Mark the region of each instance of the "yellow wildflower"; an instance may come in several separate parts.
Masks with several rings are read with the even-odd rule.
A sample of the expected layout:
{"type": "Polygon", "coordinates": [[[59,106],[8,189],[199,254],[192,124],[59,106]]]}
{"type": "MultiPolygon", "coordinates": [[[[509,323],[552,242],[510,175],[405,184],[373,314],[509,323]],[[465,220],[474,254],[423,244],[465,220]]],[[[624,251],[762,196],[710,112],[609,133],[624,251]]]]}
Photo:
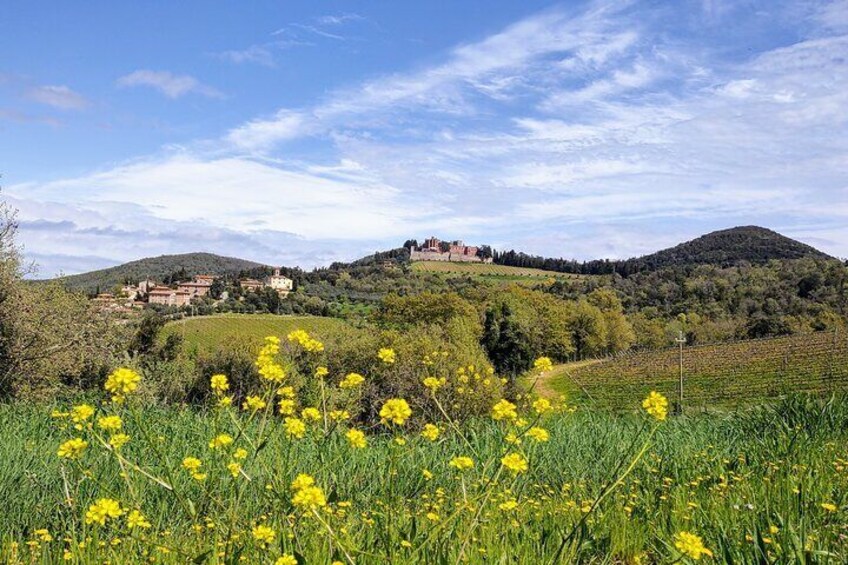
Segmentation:
{"type": "Polygon", "coordinates": [[[297,475],[297,476],[291,484],[291,488],[296,491],[312,486],[315,484],[314,478],[307,474],[302,473],[297,475]]]}
{"type": "Polygon", "coordinates": [[[350,413],[346,410],[332,410],[329,414],[330,419],[338,422],[347,420],[351,418],[350,413]]]}
{"type": "Polygon", "coordinates": [[[329,371],[327,367],[323,366],[318,366],[315,371],[315,376],[318,378],[322,378],[328,375],[329,371]]]}
{"type": "Polygon", "coordinates": [[[109,444],[115,449],[121,449],[125,444],[129,442],[130,438],[127,434],[119,433],[111,436],[109,440],[109,444]]]}
{"type": "Polygon", "coordinates": [[[127,395],[135,391],[141,379],[140,375],[136,372],[127,368],[118,368],[108,376],[104,387],[107,392],[111,393],[113,402],[122,403],[127,395]]]}
{"type": "Polygon", "coordinates": [[[307,407],[302,410],[301,413],[303,420],[308,421],[312,421],[316,422],[321,420],[321,412],[317,408],[313,407],[307,407]]]}
{"type": "Polygon", "coordinates": [[[659,421],[664,421],[667,416],[668,400],[662,395],[653,390],[645,399],[642,404],[647,413],[659,421]]]}
{"type": "Polygon", "coordinates": [[[713,556],[712,552],[704,546],[702,538],[694,534],[684,531],[675,534],[674,546],[683,554],[695,560],[699,560],[702,555],[713,556]]]}
{"type": "Polygon", "coordinates": [[[502,511],[507,512],[514,510],[518,507],[518,503],[515,499],[511,499],[499,504],[498,508],[502,511]]]}
{"type": "Polygon", "coordinates": [[[301,439],[305,436],[306,430],[306,426],[304,422],[298,418],[294,417],[286,417],[284,420],[284,428],[287,436],[291,438],[301,439]]]}
{"type": "Polygon", "coordinates": [[[127,525],[129,529],[138,528],[146,529],[151,527],[151,524],[139,510],[132,510],[127,517],[127,525]]]}
{"type": "Polygon", "coordinates": [[[227,464],[227,468],[232,476],[234,478],[238,477],[241,471],[241,465],[237,462],[234,461],[227,464]]]}
{"type": "Polygon", "coordinates": [[[233,398],[230,396],[221,396],[218,401],[217,404],[219,407],[224,408],[229,406],[232,404],[233,398]]]}
{"type": "Polygon", "coordinates": [[[98,427],[104,430],[109,431],[117,431],[121,429],[122,425],[122,421],[120,417],[116,415],[112,415],[110,416],[105,416],[98,418],[97,423],[98,427]]]}
{"type": "Polygon", "coordinates": [[[185,457],[182,462],[182,467],[192,473],[197,472],[202,465],[201,460],[197,458],[193,457],[185,457]]]}
{"type": "Polygon", "coordinates": [[[411,416],[412,412],[407,402],[403,399],[392,398],[386,401],[379,414],[383,423],[391,422],[392,424],[403,425],[407,419],[411,416]]]}
{"type": "Polygon", "coordinates": [[[274,565],[298,565],[297,559],[293,555],[289,554],[284,554],[275,561],[274,565]]]}
{"type": "Polygon", "coordinates": [[[440,430],[437,425],[427,423],[421,433],[424,438],[430,441],[436,441],[440,434],[440,430]]]}
{"type": "Polygon", "coordinates": [[[355,448],[365,448],[367,444],[366,435],[360,430],[351,428],[346,434],[346,437],[351,446],[355,448]]]}
{"type": "Polygon", "coordinates": [[[75,438],[65,442],[58,447],[57,455],[62,458],[75,459],[79,459],[87,448],[89,443],[80,438],[75,438]]]}
{"type": "Polygon", "coordinates": [[[822,502],[821,507],[828,512],[836,512],[838,508],[835,504],[829,503],[823,503],[822,502]]]}
{"type": "Polygon", "coordinates": [[[264,409],[267,405],[265,401],[261,397],[257,396],[248,396],[243,403],[242,408],[245,410],[249,410],[255,412],[264,409]]]}
{"type": "Polygon", "coordinates": [[[229,389],[229,385],[227,376],[223,374],[216,374],[211,376],[210,383],[211,388],[214,392],[218,394],[222,394],[229,389]]]}
{"type": "Polygon", "coordinates": [[[248,452],[246,449],[242,448],[238,448],[233,454],[233,458],[237,460],[243,460],[247,458],[248,456],[248,452]]]}
{"type": "Polygon", "coordinates": [[[363,383],[365,379],[363,376],[357,373],[348,373],[340,383],[339,386],[342,389],[350,389],[355,388],[363,383]]]}
{"type": "Polygon", "coordinates": [[[255,540],[257,540],[263,547],[268,544],[272,543],[274,540],[276,535],[275,531],[271,528],[265,525],[258,525],[252,529],[252,534],[255,540]]]}
{"type": "Polygon", "coordinates": [[[96,503],[91,505],[85,515],[85,524],[95,524],[105,525],[107,518],[117,518],[124,514],[124,510],[120,506],[119,502],[113,499],[105,498],[101,498],[96,501],[96,503]]]}
{"type": "Polygon", "coordinates": [[[544,398],[540,398],[535,400],[532,405],[534,410],[538,414],[543,414],[551,410],[551,405],[550,401],[544,398]]]}
{"type": "Polygon", "coordinates": [[[546,357],[541,357],[536,359],[534,363],[534,369],[540,372],[546,372],[552,370],[553,366],[550,358],[546,357]]]}
{"type": "Polygon", "coordinates": [[[545,429],[538,427],[532,427],[527,433],[528,436],[538,442],[545,442],[549,440],[549,433],[545,429]]]}
{"type": "Polygon", "coordinates": [[[74,406],[71,411],[70,414],[72,421],[76,423],[80,423],[87,420],[94,414],[95,410],[93,407],[87,404],[81,404],[83,405],[74,406]]]}
{"type": "Polygon", "coordinates": [[[446,379],[442,378],[441,379],[434,377],[428,377],[423,380],[423,385],[434,393],[446,383],[446,379]]]}
{"type": "Polygon", "coordinates": [[[465,471],[474,467],[474,462],[472,458],[465,456],[459,456],[452,459],[449,463],[450,466],[455,468],[461,471],[465,471]]]}
{"type": "Polygon", "coordinates": [[[296,405],[295,401],[287,398],[283,398],[278,401],[278,405],[279,413],[285,416],[289,416],[294,414],[296,405]]]}
{"type": "Polygon", "coordinates": [[[212,449],[217,449],[227,447],[233,443],[233,439],[229,434],[223,433],[212,439],[209,443],[209,447],[212,449]]]}
{"type": "Polygon", "coordinates": [[[326,506],[326,499],[323,491],[320,487],[314,486],[308,486],[297,491],[292,499],[292,503],[296,506],[308,508],[321,507],[326,506]]]}
{"type": "Polygon", "coordinates": [[[520,453],[511,453],[500,459],[503,466],[517,474],[525,472],[528,470],[528,464],[525,458],[520,453]]]}
{"type": "Polygon", "coordinates": [[[381,348],[378,353],[378,357],[383,363],[388,364],[392,364],[396,362],[396,354],[394,350],[390,348],[381,348]]]}
{"type": "Polygon", "coordinates": [[[492,418],[499,421],[502,420],[514,420],[518,417],[515,404],[512,403],[505,399],[502,399],[492,407],[492,418]]]}
{"type": "Polygon", "coordinates": [[[277,390],[277,394],[283,398],[290,399],[294,399],[296,395],[293,386],[285,386],[281,387],[277,390]]]}

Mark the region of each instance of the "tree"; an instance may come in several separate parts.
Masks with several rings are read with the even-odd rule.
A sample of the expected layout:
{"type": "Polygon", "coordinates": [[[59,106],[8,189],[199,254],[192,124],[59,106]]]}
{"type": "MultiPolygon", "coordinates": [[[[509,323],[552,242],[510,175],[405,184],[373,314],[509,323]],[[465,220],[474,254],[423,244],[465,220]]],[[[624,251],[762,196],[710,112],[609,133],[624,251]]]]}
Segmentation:
{"type": "Polygon", "coordinates": [[[497,372],[501,374],[508,375],[513,383],[518,375],[526,371],[533,365],[533,353],[528,339],[522,332],[518,323],[514,320],[512,312],[508,304],[502,303],[488,308],[485,317],[482,344],[497,372]]]}

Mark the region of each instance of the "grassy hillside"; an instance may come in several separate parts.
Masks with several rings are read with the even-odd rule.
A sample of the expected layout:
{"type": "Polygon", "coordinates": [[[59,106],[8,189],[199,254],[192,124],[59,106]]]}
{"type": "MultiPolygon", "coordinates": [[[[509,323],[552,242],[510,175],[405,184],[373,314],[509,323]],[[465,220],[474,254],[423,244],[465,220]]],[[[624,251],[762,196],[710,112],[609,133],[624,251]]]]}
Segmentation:
{"type": "Polygon", "coordinates": [[[63,282],[70,288],[88,291],[94,291],[98,286],[104,291],[129,279],[135,281],[149,278],[160,281],[165,277],[184,268],[189,277],[198,274],[223,275],[262,267],[259,263],[242,259],[221,256],[209,253],[186,253],[188,254],[166,255],[141,259],[105,269],[64,277],[63,282]]]}
{"type": "MultiPolygon", "coordinates": [[[[848,390],[848,335],[825,332],[821,333],[684,348],[684,403],[688,408],[745,406],[793,392],[807,392],[819,394],[848,390]]],[[[543,391],[554,394],[563,393],[613,408],[632,408],[634,402],[653,389],[676,399],[679,370],[679,354],[676,348],[666,350],[642,352],[592,363],[583,362],[557,367],[541,387],[543,391]]]]}
{"type": "Polygon", "coordinates": [[[164,337],[173,332],[182,335],[184,339],[184,347],[212,351],[226,343],[238,340],[248,340],[259,345],[264,337],[271,335],[283,337],[294,329],[303,329],[313,334],[320,339],[324,338],[343,327],[347,327],[347,323],[339,319],[308,316],[296,316],[226,314],[220,315],[190,318],[168,323],[163,331],[164,337]]]}
{"type": "Polygon", "coordinates": [[[412,263],[413,271],[459,274],[466,275],[477,275],[489,277],[517,278],[534,277],[573,277],[577,279],[577,275],[567,275],[560,273],[533,268],[516,267],[492,264],[472,263],[462,263],[435,261],[420,261],[412,263]]]}

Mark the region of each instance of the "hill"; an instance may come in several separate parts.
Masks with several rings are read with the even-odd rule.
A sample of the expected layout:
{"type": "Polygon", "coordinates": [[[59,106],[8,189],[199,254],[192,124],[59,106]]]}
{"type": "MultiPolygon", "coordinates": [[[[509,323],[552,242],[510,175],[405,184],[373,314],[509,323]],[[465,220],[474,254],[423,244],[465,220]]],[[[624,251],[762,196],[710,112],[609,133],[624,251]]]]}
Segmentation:
{"type": "Polygon", "coordinates": [[[642,270],[652,270],[673,266],[711,264],[724,267],[734,265],[744,261],[754,264],[764,264],[771,260],[810,258],[828,259],[833,258],[812,247],[768,229],[756,226],[745,226],[712,232],[674,247],[641,257],[625,261],[625,263],[635,263],[642,270]]]}
{"type": "MultiPolygon", "coordinates": [[[[848,338],[844,333],[820,332],[816,333],[688,347],[683,351],[684,377],[684,405],[690,408],[701,408],[746,406],[787,394],[800,392],[822,394],[845,390],[848,385],[848,338]]],[[[637,352],[614,358],[563,365],[555,369],[542,385],[541,390],[581,398],[601,406],[619,409],[628,409],[651,390],[656,390],[676,400],[679,375],[679,352],[676,347],[661,350],[637,352]]]]}
{"type": "Polygon", "coordinates": [[[583,262],[572,260],[547,258],[529,255],[511,250],[494,254],[494,263],[502,265],[525,267],[579,274],[608,274],[617,273],[624,276],[639,272],[652,271],[670,267],[691,266],[708,264],[724,267],[745,263],[761,265],[773,260],[790,260],[803,258],[832,259],[834,258],[810,246],[789,238],[769,229],[756,226],[741,226],[709,233],[690,241],[644,256],[623,260],[594,260],[583,262]]]}
{"type": "Polygon", "coordinates": [[[187,278],[199,274],[226,275],[263,267],[260,263],[241,259],[221,256],[209,253],[191,253],[161,256],[141,259],[105,269],[65,277],[61,280],[70,288],[91,292],[99,288],[105,290],[129,280],[137,281],[149,278],[160,281],[174,273],[184,271],[187,278]]]}

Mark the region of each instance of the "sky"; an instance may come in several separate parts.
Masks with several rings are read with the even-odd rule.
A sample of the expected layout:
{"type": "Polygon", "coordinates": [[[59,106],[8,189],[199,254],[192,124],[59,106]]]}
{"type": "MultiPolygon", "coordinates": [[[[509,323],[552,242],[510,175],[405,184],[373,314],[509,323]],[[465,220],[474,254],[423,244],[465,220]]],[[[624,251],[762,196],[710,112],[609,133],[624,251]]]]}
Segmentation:
{"type": "Polygon", "coordinates": [[[22,0],[6,2],[0,39],[0,196],[19,210],[19,241],[41,277],[82,272],[148,256],[204,251],[280,265],[310,268],[398,246],[407,239],[433,236],[548,256],[582,259],[630,257],[648,253],[717,229],[741,225],[765,226],[844,258],[848,250],[848,1],[548,1],[307,1],[55,2],[22,0]]]}

